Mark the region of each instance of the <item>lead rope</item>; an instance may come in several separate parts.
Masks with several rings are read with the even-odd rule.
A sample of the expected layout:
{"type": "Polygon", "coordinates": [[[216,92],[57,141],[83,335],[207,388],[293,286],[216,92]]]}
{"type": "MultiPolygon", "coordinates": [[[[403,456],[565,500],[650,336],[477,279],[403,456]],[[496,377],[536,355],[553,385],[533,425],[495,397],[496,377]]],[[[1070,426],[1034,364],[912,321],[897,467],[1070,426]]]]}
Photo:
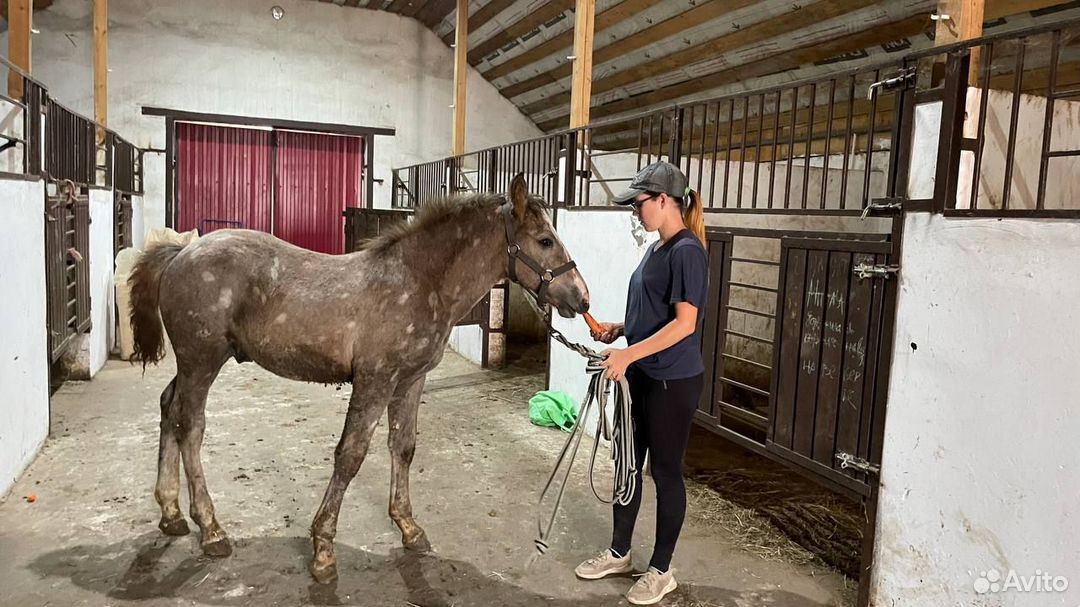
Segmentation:
{"type": "Polygon", "coordinates": [[[605,370],[601,365],[603,358],[599,353],[583,345],[572,342],[551,325],[550,313],[543,312],[530,291],[525,289],[527,301],[545,322],[551,336],[557,341],[586,359],[586,371],[590,376],[589,388],[578,412],[577,422],[563,446],[538,500],[537,507],[537,536],[534,540],[536,551],[526,562],[526,569],[548,550],[550,534],[559,510],[566,485],[584,433],[582,423],[588,416],[594,403],[599,406],[597,430],[589,461],[589,481],[591,489],[598,500],[606,504],[628,505],[635,494],[637,481],[635,465],[636,459],[631,411],[631,398],[628,383],[624,377],[618,380],[614,395],[614,415],[610,424],[605,413],[612,381],[606,377],[605,370]],[[601,436],[611,442],[611,453],[615,468],[611,500],[602,497],[596,487],[594,473],[596,457],[601,436]],[[565,468],[555,496],[555,502],[545,526],[541,509],[561,468],[565,468]]]}

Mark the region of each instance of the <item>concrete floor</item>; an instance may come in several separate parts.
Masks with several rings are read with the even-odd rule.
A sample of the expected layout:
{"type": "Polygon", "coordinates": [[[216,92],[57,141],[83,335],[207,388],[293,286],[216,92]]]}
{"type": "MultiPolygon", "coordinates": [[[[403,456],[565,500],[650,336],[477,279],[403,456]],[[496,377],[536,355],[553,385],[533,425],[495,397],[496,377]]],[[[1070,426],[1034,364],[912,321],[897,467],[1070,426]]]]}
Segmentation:
{"type": "MultiPolygon", "coordinates": [[[[378,430],[367,459],[345,498],[337,539],[340,580],[330,587],[314,584],[305,570],[310,551],[307,529],[331,472],[331,458],[347,403],[348,391],[280,379],[251,364],[227,364],[211,392],[203,459],[219,518],[234,542],[233,556],[218,560],[202,557],[195,535],[168,539],[157,530],[158,510],[152,494],[156,471],[158,395],[174,371],[170,359],[146,372],[113,360],[93,382],[66,384],[52,399],[52,433],[40,455],[0,505],[0,605],[334,605],[460,607],[472,605],[569,606],[627,605],[621,594],[633,583],[630,577],[587,582],[575,579],[572,567],[608,543],[610,530],[609,508],[595,501],[584,482],[585,463],[580,455],[573,484],[568,488],[549,553],[526,569],[535,532],[536,498],[566,435],[528,423],[526,399],[543,386],[543,367],[525,358],[506,371],[484,372],[450,352],[430,376],[420,415],[420,431],[412,478],[413,507],[433,544],[432,554],[419,556],[401,551],[397,529],[386,514],[389,476],[385,421],[378,430]]],[[[691,511],[674,560],[680,587],[662,605],[811,607],[839,604],[843,578],[833,573],[762,560],[739,549],[727,531],[696,522],[691,511]]],[[[640,567],[648,562],[653,523],[652,486],[649,482],[633,558],[640,567]]]]}

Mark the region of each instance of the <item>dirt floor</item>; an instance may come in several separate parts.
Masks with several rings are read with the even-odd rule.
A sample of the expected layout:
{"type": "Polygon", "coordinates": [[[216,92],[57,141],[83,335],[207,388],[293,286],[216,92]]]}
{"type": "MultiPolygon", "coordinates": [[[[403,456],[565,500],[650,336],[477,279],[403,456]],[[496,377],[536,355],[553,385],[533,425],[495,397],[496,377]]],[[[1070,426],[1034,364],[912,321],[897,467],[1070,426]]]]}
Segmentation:
{"type": "MultiPolygon", "coordinates": [[[[621,606],[632,577],[586,582],[575,579],[572,567],[608,544],[610,512],[586,489],[582,459],[567,493],[548,555],[526,568],[536,527],[536,498],[566,435],[528,423],[526,399],[544,386],[543,364],[528,353],[512,359],[509,369],[485,372],[450,352],[429,378],[422,408],[412,487],[414,509],[434,546],[428,555],[405,554],[387,510],[389,471],[385,424],[378,429],[369,456],[346,497],[337,538],[340,580],[330,587],[314,584],[305,569],[311,552],[307,529],[328,480],[333,449],[343,421],[348,391],[280,379],[251,364],[227,364],[211,392],[203,459],[218,516],[234,542],[233,556],[216,560],[201,556],[195,535],[168,539],[157,530],[158,510],[152,494],[156,471],[158,395],[173,373],[171,360],[146,372],[114,360],[91,383],[67,382],[52,399],[52,434],[39,456],[0,505],[0,605],[338,605],[446,607],[482,606],[621,606]]],[[[674,562],[680,586],[662,605],[810,607],[847,604],[851,584],[835,571],[800,558],[793,563],[746,548],[744,537],[709,514],[730,506],[714,492],[694,484],[689,516],[674,562]]],[[[652,486],[649,482],[634,552],[635,564],[647,564],[653,531],[652,486]]]]}

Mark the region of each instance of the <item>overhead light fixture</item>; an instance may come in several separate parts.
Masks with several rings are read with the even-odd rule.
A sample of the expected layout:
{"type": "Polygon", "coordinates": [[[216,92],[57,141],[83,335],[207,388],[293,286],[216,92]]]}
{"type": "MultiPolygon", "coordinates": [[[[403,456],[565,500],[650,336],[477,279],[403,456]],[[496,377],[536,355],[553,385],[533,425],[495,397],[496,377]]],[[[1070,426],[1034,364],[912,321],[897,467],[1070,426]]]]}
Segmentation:
{"type": "Polygon", "coordinates": [[[274,20],[278,21],[282,19],[284,15],[284,9],[280,6],[276,5],[271,8],[271,14],[274,20]]]}
{"type": "Polygon", "coordinates": [[[34,34],[39,34],[41,33],[40,30],[39,30],[35,28],[31,28],[31,33],[34,34]]]}

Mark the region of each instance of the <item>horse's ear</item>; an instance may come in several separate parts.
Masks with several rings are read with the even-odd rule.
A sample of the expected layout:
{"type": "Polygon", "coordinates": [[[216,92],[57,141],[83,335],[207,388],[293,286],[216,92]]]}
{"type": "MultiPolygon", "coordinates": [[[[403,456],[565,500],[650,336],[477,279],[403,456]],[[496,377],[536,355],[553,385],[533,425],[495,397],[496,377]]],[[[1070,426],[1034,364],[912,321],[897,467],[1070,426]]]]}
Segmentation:
{"type": "Polygon", "coordinates": [[[510,185],[509,195],[514,209],[514,214],[518,221],[523,221],[525,217],[528,192],[526,181],[522,173],[518,173],[513,179],[510,185]]]}

